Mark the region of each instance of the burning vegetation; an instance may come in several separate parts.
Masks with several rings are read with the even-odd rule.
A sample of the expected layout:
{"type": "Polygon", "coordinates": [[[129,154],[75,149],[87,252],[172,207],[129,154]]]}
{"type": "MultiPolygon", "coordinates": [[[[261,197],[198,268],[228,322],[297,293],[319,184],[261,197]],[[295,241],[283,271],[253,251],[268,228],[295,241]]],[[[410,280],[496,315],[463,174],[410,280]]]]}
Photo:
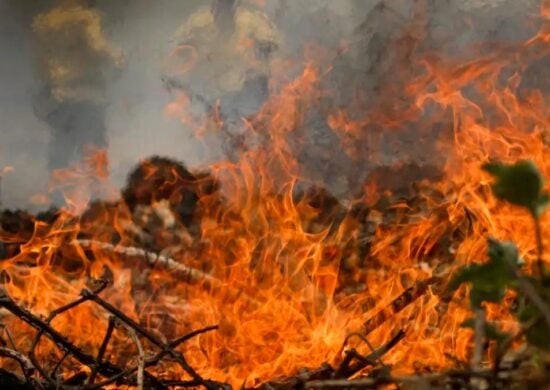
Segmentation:
{"type": "MultiPolygon", "coordinates": [[[[550,329],[547,254],[550,221],[544,211],[548,198],[543,177],[550,177],[548,89],[548,60],[550,56],[550,5],[543,1],[527,28],[532,34],[524,39],[461,46],[453,40],[448,53],[433,50],[434,42],[447,32],[430,26],[443,1],[411,1],[408,19],[384,1],[373,9],[356,33],[369,38],[356,45],[378,59],[358,69],[352,48],[341,42],[337,55],[320,47],[308,47],[300,64],[275,54],[285,48],[282,34],[257,5],[218,0],[213,7],[199,10],[181,29],[162,81],[174,98],[165,113],[195,131],[206,150],[221,139],[228,157],[195,170],[172,158],[156,156],[143,159],[130,174],[122,191],[110,186],[108,148],[91,140],[80,161],[52,172],[51,189],[63,194],[64,205],[39,214],[5,210],[0,215],[0,386],[20,389],[211,388],[394,388],[539,388],[550,383],[547,333],[550,329]],[[380,34],[380,24],[392,31],[380,34]],[[343,180],[346,190],[336,190],[343,180]]],[[[119,60],[102,34],[99,14],[86,2],[68,2],[35,18],[33,26],[41,41],[48,98],[79,121],[58,121],[56,114],[45,114],[57,133],[81,130],[91,109],[100,120],[86,123],[103,128],[101,103],[90,95],[102,94],[106,77],[99,69],[119,60]]],[[[460,23],[475,25],[475,15],[463,13],[460,23]]]]}

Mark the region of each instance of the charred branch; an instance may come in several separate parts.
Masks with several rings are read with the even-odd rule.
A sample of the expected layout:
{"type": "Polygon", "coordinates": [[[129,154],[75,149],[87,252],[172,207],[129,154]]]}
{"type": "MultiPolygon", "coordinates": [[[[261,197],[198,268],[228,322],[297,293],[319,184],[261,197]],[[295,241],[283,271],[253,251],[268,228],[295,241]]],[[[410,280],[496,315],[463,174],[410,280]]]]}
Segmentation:
{"type": "Polygon", "coordinates": [[[405,335],[404,331],[400,331],[388,341],[388,342],[378,349],[366,356],[362,356],[356,350],[347,351],[345,357],[338,367],[334,368],[330,364],[325,363],[316,369],[310,370],[306,370],[292,377],[284,378],[263,384],[261,388],[265,390],[274,389],[304,388],[310,381],[321,381],[335,379],[349,378],[369,366],[376,367],[380,361],[380,357],[384,355],[396,345],[405,335]]]}
{"type": "Polygon", "coordinates": [[[102,283],[95,291],[84,290],[80,298],[53,311],[44,321],[19,305],[3,291],[0,297],[0,305],[21,320],[37,330],[27,357],[22,353],[6,347],[0,347],[0,356],[17,361],[23,370],[24,379],[11,374],[0,372],[0,383],[7,381],[15,386],[37,390],[71,387],[76,386],[85,389],[99,389],[114,383],[121,385],[135,386],[139,389],[164,389],[172,387],[193,387],[202,386],[211,390],[229,387],[228,385],[202,378],[187,362],[182,354],[174,349],[194,337],[217,328],[213,326],[191,332],[176,339],[170,343],[165,344],[152,334],[109,303],[100,298],[97,294],[105,288],[106,283],[102,283]],[[53,328],[50,323],[56,316],[87,301],[93,301],[110,313],[109,322],[105,336],[96,357],[89,355],[53,328]],[[137,366],[128,368],[120,367],[104,359],[106,349],[117,323],[123,326],[138,349],[137,366]],[[144,369],[157,365],[165,356],[169,356],[175,361],[192,377],[191,381],[166,381],[158,378],[144,369]],[[35,351],[43,335],[48,338],[65,353],[49,375],[39,363],[35,351]],[[61,383],[56,378],[56,373],[68,356],[72,356],[84,365],[90,367],[90,374],[79,373],[61,383]],[[151,358],[146,358],[146,352],[140,336],[162,350],[151,358]],[[94,383],[98,375],[104,376],[104,380],[94,383]],[[40,373],[42,380],[36,379],[35,372],[40,373]]]}

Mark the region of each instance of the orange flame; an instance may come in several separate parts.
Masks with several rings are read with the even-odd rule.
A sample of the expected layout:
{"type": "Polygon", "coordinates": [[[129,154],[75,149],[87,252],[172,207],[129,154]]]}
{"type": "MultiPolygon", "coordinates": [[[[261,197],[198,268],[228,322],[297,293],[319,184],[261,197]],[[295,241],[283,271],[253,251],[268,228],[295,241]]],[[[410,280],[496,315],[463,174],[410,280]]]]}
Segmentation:
{"type": "MultiPolygon", "coordinates": [[[[367,111],[365,118],[354,119],[343,109],[327,116],[328,125],[340,139],[343,150],[352,158],[377,158],[360,156],[357,142],[375,143],[374,125],[399,132],[411,125],[422,134],[438,122],[449,128],[436,141],[439,153],[445,153],[444,180],[417,183],[416,200],[395,203],[383,213],[374,210],[361,217],[344,208],[341,218],[323,216],[330,210],[319,193],[296,197],[302,179],[299,159],[307,111],[328,93],[322,89],[322,72],[309,63],[292,82],[276,88],[257,116],[246,120],[246,136],[253,141],[236,162],[221,162],[211,166],[214,177],[221,183],[222,192],[200,193],[200,230],[197,248],[189,248],[175,260],[208,273],[219,285],[214,289],[205,282],[190,285],[169,272],[141,272],[144,267],[137,262],[129,267],[121,257],[97,247],[85,248],[73,242],[81,233],[101,241],[109,241],[109,226],[121,236],[120,245],[131,241],[122,227],[132,219],[123,203],[98,211],[88,220],[75,217],[90,200],[90,191],[108,177],[106,152],[98,151],[75,170],[54,172],[53,182],[65,189],[69,207],[51,224],[37,222],[31,237],[20,237],[1,232],[3,241],[21,242],[20,253],[0,264],[7,279],[5,287],[12,297],[42,316],[74,299],[89,278],[111,273],[114,284],[103,293],[107,300],[166,339],[214,323],[221,325],[218,332],[199,336],[182,347],[191,363],[203,376],[239,385],[253,386],[278,376],[295,374],[301,367],[315,367],[342,359],[343,342],[349,334],[361,331],[363,324],[415,284],[434,276],[446,282],[457,267],[484,259],[487,235],[516,242],[528,263],[536,257],[536,246],[530,220],[522,211],[496,201],[490,194],[489,178],[479,169],[482,163],[493,157],[509,162],[519,159],[532,159],[550,178],[550,154],[545,140],[550,118],[541,90],[522,90],[522,74],[530,63],[550,53],[547,26],[521,47],[498,49],[485,56],[467,61],[447,60],[427,55],[422,62],[423,70],[404,85],[405,103],[381,104],[383,112],[367,111]],[[362,252],[361,226],[372,226],[368,254],[362,252]]],[[[406,329],[406,337],[383,358],[398,373],[444,369],[455,364],[448,355],[467,361],[471,346],[471,332],[459,326],[470,315],[464,290],[447,300],[440,286],[434,286],[367,336],[373,345],[383,344],[397,329],[406,329]]],[[[77,344],[92,351],[98,350],[107,322],[107,314],[89,305],[82,305],[56,319],[53,326],[77,344]]],[[[183,93],[166,111],[193,125],[198,121],[187,112],[189,100],[183,93]]],[[[488,316],[506,331],[518,328],[503,307],[488,306],[488,316]]],[[[372,208],[385,195],[377,183],[367,183],[362,201],[372,208]]],[[[17,319],[10,319],[6,324],[15,331],[16,343],[23,349],[29,346],[30,329],[17,327],[17,319]]],[[[107,356],[114,359],[132,344],[119,333],[109,347],[107,356]]],[[[62,354],[46,342],[39,347],[39,357],[56,361],[62,354]]],[[[183,371],[165,361],[157,374],[185,379],[183,371]]],[[[368,354],[369,348],[352,336],[348,343],[368,354]]],[[[66,364],[67,375],[83,368],[74,362],[66,364]]],[[[547,244],[550,221],[546,216],[542,222],[547,244]]],[[[541,13],[548,20],[548,6],[541,13]]]]}

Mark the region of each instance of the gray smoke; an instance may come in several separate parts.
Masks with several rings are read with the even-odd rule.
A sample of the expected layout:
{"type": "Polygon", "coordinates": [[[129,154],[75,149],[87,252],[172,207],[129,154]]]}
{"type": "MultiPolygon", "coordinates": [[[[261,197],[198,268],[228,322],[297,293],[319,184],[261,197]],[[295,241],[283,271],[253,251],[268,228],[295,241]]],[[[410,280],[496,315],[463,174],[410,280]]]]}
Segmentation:
{"type": "Polygon", "coordinates": [[[13,172],[6,173],[2,176],[0,199],[3,205],[11,207],[25,207],[29,205],[31,196],[46,191],[49,174],[47,167],[48,144],[51,136],[47,125],[35,117],[32,105],[32,92],[36,82],[32,58],[32,49],[28,34],[30,8],[12,1],[2,0],[0,4],[0,50],[2,57],[0,64],[0,115],[2,119],[0,123],[0,173],[3,167],[10,166],[15,167],[13,172]]]}
{"type": "MultiPolygon", "coordinates": [[[[68,164],[78,158],[74,147],[88,142],[108,145],[113,187],[120,187],[132,166],[140,159],[156,154],[180,159],[192,167],[200,167],[231,154],[231,145],[218,135],[207,135],[206,146],[192,135],[195,129],[165,115],[165,106],[176,98],[178,88],[166,82],[166,61],[179,42],[176,32],[202,8],[210,8],[211,1],[195,0],[182,1],[112,0],[81,1],[84,6],[98,10],[102,16],[102,25],[110,43],[125,55],[118,76],[104,79],[102,104],[83,103],[53,107],[36,64],[37,53],[31,29],[33,17],[57,5],[59,1],[0,0],[0,49],[4,56],[0,64],[0,77],[3,87],[0,92],[0,166],[12,165],[16,169],[2,178],[1,198],[4,205],[11,207],[35,207],[30,200],[33,195],[46,192],[50,169],[68,164]],[[69,122],[75,131],[60,138],[59,128],[70,128],[69,122]]],[[[350,107],[357,89],[363,89],[367,106],[390,104],[392,100],[380,89],[398,85],[400,67],[407,58],[394,44],[399,33],[416,22],[415,5],[423,3],[428,12],[425,21],[428,28],[423,47],[456,56],[474,43],[486,40],[505,41],[525,39],[535,31],[536,23],[527,24],[538,12],[539,0],[337,0],[266,0],[262,11],[281,34],[281,41],[275,49],[259,45],[260,57],[264,51],[274,58],[289,58],[301,65],[305,51],[312,43],[332,51],[333,72],[326,79],[326,87],[338,92],[334,98],[309,116],[305,138],[308,143],[300,156],[306,171],[313,179],[326,182],[331,191],[342,197],[354,191],[369,172],[377,167],[365,159],[358,162],[334,150],[338,141],[325,122],[327,112],[339,107],[350,107]],[[340,54],[343,40],[349,48],[340,54]]],[[[265,82],[259,75],[239,91],[223,95],[212,81],[224,60],[213,57],[203,71],[204,78],[197,77],[179,78],[185,89],[203,97],[192,102],[194,113],[203,114],[219,97],[223,116],[236,129],[241,125],[240,117],[252,114],[266,97],[265,82]]],[[[391,165],[404,153],[411,162],[422,159],[426,152],[411,153],[416,141],[415,133],[408,133],[397,145],[389,138],[383,164],[391,165]]],[[[238,7],[255,7],[253,0],[240,0],[238,7]]],[[[357,149],[368,153],[369,145],[360,144],[357,149]]],[[[357,106],[357,116],[364,109],[357,106]]]]}

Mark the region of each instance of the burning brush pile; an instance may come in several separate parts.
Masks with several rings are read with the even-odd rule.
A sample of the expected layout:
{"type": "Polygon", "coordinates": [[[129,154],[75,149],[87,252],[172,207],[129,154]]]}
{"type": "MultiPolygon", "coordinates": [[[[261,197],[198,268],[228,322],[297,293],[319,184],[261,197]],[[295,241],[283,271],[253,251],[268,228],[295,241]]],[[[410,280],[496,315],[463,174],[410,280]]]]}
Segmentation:
{"type": "MultiPolygon", "coordinates": [[[[550,177],[548,89],[548,59],[550,55],[550,8],[544,3],[534,17],[534,32],[526,41],[476,46],[469,56],[438,56],[429,50],[425,2],[419,1],[412,10],[414,23],[383,38],[393,54],[379,53],[388,71],[375,69],[377,82],[356,87],[377,92],[376,98],[358,93],[343,106],[333,92],[334,85],[344,85],[337,71],[352,61],[344,56],[327,62],[323,50],[313,51],[301,69],[269,86],[269,95],[255,113],[244,118],[238,132],[226,117],[222,102],[200,116],[189,111],[196,98],[180,84],[168,114],[195,125],[200,136],[215,130],[234,146],[231,158],[195,171],[170,158],[152,157],[139,162],[120,193],[108,187],[109,165],[106,149],[89,148],[84,159],[70,168],[54,170],[51,183],[65,196],[65,206],[35,215],[5,209],[0,216],[0,386],[11,389],[216,388],[338,388],[396,386],[405,388],[538,387],[548,382],[548,301],[540,291],[544,286],[550,220],[541,210],[546,196],[536,165],[544,177],[550,177]],[[365,184],[345,201],[331,194],[331,174],[310,180],[317,167],[307,162],[311,123],[321,118],[331,142],[321,148],[327,165],[338,157],[363,168],[367,162],[380,161],[379,167],[348,176],[365,184]],[[417,164],[403,157],[389,164],[377,153],[393,140],[409,140],[399,150],[407,157],[416,142],[435,156],[432,165],[417,164]],[[502,272],[500,259],[513,255],[512,276],[502,272]],[[90,199],[89,193],[117,194],[108,201],[90,199]],[[527,319],[517,315],[525,306],[532,309],[527,319]],[[524,259],[521,273],[515,260],[524,259]]],[[[383,5],[376,10],[390,25],[398,15],[383,5]]],[[[176,89],[177,79],[164,80],[176,89]]]]}

